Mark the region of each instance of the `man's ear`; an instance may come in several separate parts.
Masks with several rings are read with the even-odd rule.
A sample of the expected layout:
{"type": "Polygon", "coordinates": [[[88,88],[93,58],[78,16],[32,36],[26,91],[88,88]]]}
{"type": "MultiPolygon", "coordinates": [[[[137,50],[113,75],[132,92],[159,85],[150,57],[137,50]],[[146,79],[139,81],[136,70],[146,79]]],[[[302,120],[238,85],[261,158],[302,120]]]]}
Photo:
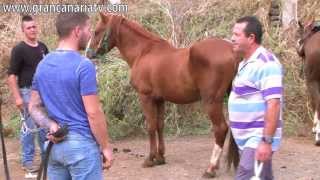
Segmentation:
{"type": "Polygon", "coordinates": [[[25,25],[21,24],[21,31],[24,32],[24,26],[25,25]]]}
{"type": "Polygon", "coordinates": [[[255,42],[256,40],[256,36],[254,34],[250,34],[248,37],[250,41],[251,42],[255,42]]]}
{"type": "Polygon", "coordinates": [[[74,32],[74,36],[78,38],[80,35],[81,31],[81,27],[80,26],[76,26],[72,32],[73,34],[74,32]]]}

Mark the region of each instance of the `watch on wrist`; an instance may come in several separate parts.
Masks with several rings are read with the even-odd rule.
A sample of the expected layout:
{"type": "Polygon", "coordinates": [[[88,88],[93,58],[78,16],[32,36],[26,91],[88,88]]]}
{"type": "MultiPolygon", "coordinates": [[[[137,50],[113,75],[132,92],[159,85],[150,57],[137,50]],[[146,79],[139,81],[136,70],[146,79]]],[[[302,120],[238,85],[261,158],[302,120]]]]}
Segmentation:
{"type": "Polygon", "coordinates": [[[262,142],[269,144],[272,144],[273,140],[274,139],[270,136],[263,136],[262,138],[262,142]]]}

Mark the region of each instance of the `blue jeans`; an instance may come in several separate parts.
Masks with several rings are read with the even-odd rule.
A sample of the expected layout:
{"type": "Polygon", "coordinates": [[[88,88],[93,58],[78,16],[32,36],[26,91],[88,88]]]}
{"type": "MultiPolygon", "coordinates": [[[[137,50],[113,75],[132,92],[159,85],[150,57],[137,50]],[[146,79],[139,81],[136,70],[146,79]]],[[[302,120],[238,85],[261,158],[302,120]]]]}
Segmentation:
{"type": "Polygon", "coordinates": [[[20,88],[20,93],[24,102],[23,111],[21,114],[23,117],[24,121],[20,131],[20,137],[22,152],[22,164],[23,166],[32,164],[33,162],[34,157],[35,153],[35,142],[34,140],[36,136],[37,133],[38,135],[38,141],[40,148],[41,158],[43,158],[45,153],[44,148],[44,143],[46,140],[46,131],[43,129],[39,129],[41,130],[36,132],[32,132],[33,129],[37,128],[28,111],[28,106],[30,99],[31,93],[31,89],[27,88],[20,88]]]}
{"type": "Polygon", "coordinates": [[[95,140],[92,138],[85,137],[77,133],[73,132],[69,132],[65,140],[57,144],[54,144],[50,153],[48,165],[48,176],[49,180],[92,180],[103,180],[102,169],[102,159],[100,153],[99,147],[95,140]]]}

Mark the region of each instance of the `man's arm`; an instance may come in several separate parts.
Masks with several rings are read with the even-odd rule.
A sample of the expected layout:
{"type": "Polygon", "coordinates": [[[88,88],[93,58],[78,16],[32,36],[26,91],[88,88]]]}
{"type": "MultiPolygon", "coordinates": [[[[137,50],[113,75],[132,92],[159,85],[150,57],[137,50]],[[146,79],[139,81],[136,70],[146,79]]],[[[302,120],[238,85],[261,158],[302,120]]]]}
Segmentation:
{"type": "MultiPolygon", "coordinates": [[[[278,125],[278,122],[280,114],[280,108],[281,104],[280,103],[280,99],[276,98],[275,99],[271,99],[267,101],[267,107],[265,115],[265,124],[263,132],[263,136],[268,137],[273,137],[278,125]]],[[[261,161],[265,161],[270,159],[272,154],[272,144],[267,143],[262,141],[258,146],[256,152],[256,159],[261,161]]]]}
{"type": "Polygon", "coordinates": [[[32,90],[31,95],[31,96],[28,108],[30,114],[33,120],[41,127],[49,129],[51,134],[52,133],[59,129],[59,127],[57,123],[53,120],[49,118],[44,107],[38,91],[32,90]]]}
{"type": "Polygon", "coordinates": [[[8,70],[8,76],[7,83],[12,94],[16,105],[21,111],[23,108],[23,100],[20,94],[20,92],[18,84],[18,76],[17,76],[21,70],[23,66],[23,57],[22,57],[24,53],[21,49],[21,47],[17,45],[17,46],[14,47],[11,52],[10,62],[8,70]]]}
{"type": "MultiPolygon", "coordinates": [[[[102,110],[101,105],[99,101],[99,99],[97,95],[85,95],[87,96],[82,96],[86,112],[87,112],[89,123],[91,130],[100,147],[105,158],[111,163],[113,159],[112,158],[112,154],[111,149],[109,144],[109,140],[107,127],[106,118],[102,110]]],[[[111,164],[110,164],[104,166],[107,168],[111,166],[111,164]]]]}
{"type": "Polygon", "coordinates": [[[24,108],[23,107],[23,100],[20,94],[19,88],[17,82],[17,76],[13,74],[11,74],[8,76],[7,83],[12,94],[15,101],[16,106],[20,109],[24,108]]]}
{"type": "Polygon", "coordinates": [[[278,99],[271,99],[267,101],[267,107],[265,117],[265,125],[263,135],[266,136],[273,137],[278,125],[278,122],[280,114],[280,99],[276,98],[278,99]]]}

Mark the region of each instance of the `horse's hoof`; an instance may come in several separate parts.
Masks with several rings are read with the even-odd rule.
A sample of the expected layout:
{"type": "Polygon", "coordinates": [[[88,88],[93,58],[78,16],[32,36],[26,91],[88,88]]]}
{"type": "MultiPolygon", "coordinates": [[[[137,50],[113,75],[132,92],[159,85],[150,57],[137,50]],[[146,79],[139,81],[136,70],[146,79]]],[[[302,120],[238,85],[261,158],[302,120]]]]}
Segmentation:
{"type": "Polygon", "coordinates": [[[316,147],[317,146],[320,146],[320,140],[319,140],[315,142],[316,147]]]}
{"type": "Polygon", "coordinates": [[[142,165],[143,168],[153,167],[155,164],[155,162],[154,162],[148,158],[149,159],[146,159],[142,165]]]}
{"type": "Polygon", "coordinates": [[[216,177],[216,172],[215,171],[209,172],[205,171],[202,177],[205,178],[212,178],[216,177]]]}
{"type": "Polygon", "coordinates": [[[166,158],[162,157],[160,158],[156,158],[154,163],[156,164],[154,165],[162,165],[166,164],[165,159],[166,158]]]}

